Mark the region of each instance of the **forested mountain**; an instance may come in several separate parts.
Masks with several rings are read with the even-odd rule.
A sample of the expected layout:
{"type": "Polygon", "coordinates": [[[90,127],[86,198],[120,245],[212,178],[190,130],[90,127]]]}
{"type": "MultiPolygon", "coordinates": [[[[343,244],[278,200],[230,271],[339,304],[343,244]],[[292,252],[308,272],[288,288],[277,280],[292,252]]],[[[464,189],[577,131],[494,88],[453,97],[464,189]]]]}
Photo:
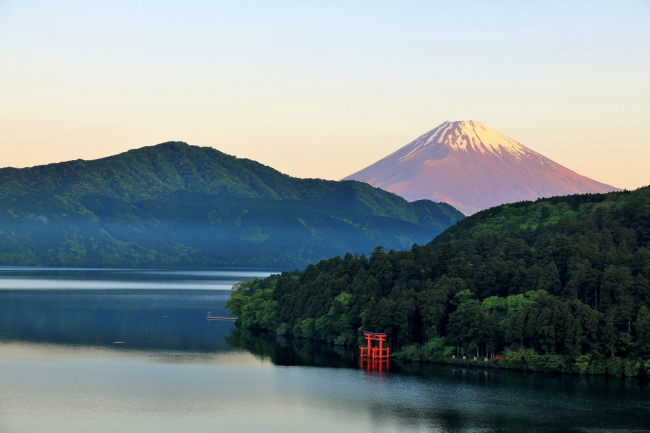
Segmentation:
{"type": "Polygon", "coordinates": [[[378,246],[369,257],[348,255],[325,260],[300,272],[287,273],[244,284],[234,291],[228,305],[241,327],[267,329],[278,333],[342,344],[356,344],[362,330],[388,333],[391,346],[407,358],[451,361],[451,355],[493,359],[494,354],[502,353],[498,363],[511,367],[553,371],[623,375],[650,374],[650,186],[633,191],[567,196],[500,206],[480,212],[459,222],[426,246],[414,246],[408,251],[390,251],[378,246]]]}
{"type": "Polygon", "coordinates": [[[362,183],[293,178],[256,162],[227,155],[212,148],[191,146],[180,142],[170,142],[91,161],[80,160],[22,169],[6,168],[0,170],[0,265],[101,266],[236,265],[294,267],[350,251],[367,252],[380,243],[403,249],[414,243],[425,243],[464,216],[450,206],[425,200],[409,203],[400,197],[362,183]]]}

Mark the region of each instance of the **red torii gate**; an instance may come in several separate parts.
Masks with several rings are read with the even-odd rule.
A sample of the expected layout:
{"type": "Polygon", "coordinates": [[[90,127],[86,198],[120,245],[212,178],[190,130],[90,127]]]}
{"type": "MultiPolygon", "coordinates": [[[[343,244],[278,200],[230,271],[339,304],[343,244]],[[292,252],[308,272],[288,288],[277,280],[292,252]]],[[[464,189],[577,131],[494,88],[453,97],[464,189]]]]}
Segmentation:
{"type": "Polygon", "coordinates": [[[390,354],[390,348],[382,346],[386,340],[387,334],[385,333],[377,333],[364,331],[364,336],[366,340],[366,346],[360,346],[360,365],[362,369],[366,364],[368,370],[375,369],[382,370],[385,363],[388,369],[390,354]],[[379,343],[374,345],[373,342],[379,343]]]}

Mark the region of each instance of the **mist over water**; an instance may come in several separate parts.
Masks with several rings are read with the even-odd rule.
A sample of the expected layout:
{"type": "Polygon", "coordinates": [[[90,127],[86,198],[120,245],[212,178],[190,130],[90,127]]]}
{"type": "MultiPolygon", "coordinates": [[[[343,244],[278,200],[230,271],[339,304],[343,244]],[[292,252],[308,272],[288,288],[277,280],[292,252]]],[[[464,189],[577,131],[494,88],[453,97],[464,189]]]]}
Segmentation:
{"type": "Polygon", "coordinates": [[[227,315],[224,305],[230,291],[217,289],[242,279],[263,276],[271,271],[215,271],[101,270],[0,268],[0,432],[143,432],[212,431],[318,432],[603,431],[650,431],[650,385],[636,379],[560,376],[504,371],[462,369],[436,365],[422,366],[393,363],[387,373],[360,371],[354,350],[238,330],[229,322],[205,322],[205,314],[227,315]]]}
{"type": "Polygon", "coordinates": [[[25,289],[44,290],[63,289],[67,290],[78,289],[153,289],[164,290],[168,289],[185,290],[230,290],[234,284],[242,280],[262,278],[282,271],[275,269],[253,269],[239,268],[223,270],[171,270],[151,269],[147,270],[121,269],[81,268],[24,267],[0,267],[0,290],[21,290],[25,289]]]}

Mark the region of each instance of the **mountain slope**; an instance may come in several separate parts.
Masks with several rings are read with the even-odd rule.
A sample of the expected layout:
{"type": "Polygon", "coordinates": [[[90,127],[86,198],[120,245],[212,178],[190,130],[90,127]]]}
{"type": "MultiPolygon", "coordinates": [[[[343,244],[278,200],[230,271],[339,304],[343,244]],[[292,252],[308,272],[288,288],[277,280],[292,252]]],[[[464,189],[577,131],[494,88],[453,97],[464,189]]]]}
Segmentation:
{"type": "Polygon", "coordinates": [[[403,248],[414,242],[424,243],[461,218],[461,214],[450,206],[427,202],[410,204],[401,197],[359,182],[338,182],[315,179],[296,179],[256,162],[227,155],[214,149],[197,147],[178,142],[168,142],[93,161],[80,160],[23,169],[6,168],[0,170],[0,264],[27,264],[96,266],[213,265],[297,266],[350,251],[369,252],[378,242],[392,248],[403,248]]]}
{"type": "Polygon", "coordinates": [[[633,191],[555,197],[503,205],[479,212],[461,221],[424,246],[415,246],[409,250],[386,252],[378,247],[369,258],[348,255],[320,262],[304,270],[272,276],[264,280],[244,284],[233,292],[227,304],[240,327],[259,328],[296,337],[345,344],[361,343],[361,331],[386,332],[391,350],[405,348],[401,355],[411,359],[485,365],[484,359],[500,354],[499,364],[510,368],[623,376],[650,375],[650,186],[633,191]],[[459,355],[470,355],[462,362],[459,355]]]}
{"type": "Polygon", "coordinates": [[[343,180],[358,180],[400,195],[410,201],[421,199],[446,202],[468,215],[497,205],[546,197],[583,193],[598,193],[614,191],[618,188],[584,177],[478,122],[470,121],[445,122],[387,157],[358,172],[348,176],[343,180]]]}

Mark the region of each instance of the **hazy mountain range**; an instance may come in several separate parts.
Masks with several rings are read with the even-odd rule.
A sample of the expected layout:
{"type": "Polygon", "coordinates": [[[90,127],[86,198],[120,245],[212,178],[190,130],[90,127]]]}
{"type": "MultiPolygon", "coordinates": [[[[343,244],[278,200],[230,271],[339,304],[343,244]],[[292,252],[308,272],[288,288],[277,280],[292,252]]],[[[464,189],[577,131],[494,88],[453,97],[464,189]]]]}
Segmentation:
{"type": "Polygon", "coordinates": [[[474,121],[445,122],[393,153],[360,171],[348,176],[343,180],[358,180],[400,195],[410,201],[426,199],[450,204],[467,215],[501,204],[554,196],[584,193],[601,193],[619,190],[615,187],[587,178],[553,161],[510,138],[474,121]]]}
{"type": "Polygon", "coordinates": [[[79,160],[22,169],[0,168],[0,265],[106,266],[228,265],[243,266],[301,266],[348,252],[369,253],[377,244],[389,248],[408,248],[414,243],[424,244],[464,216],[448,204],[422,200],[411,203],[396,195],[360,182],[293,178],[256,162],[227,155],[212,148],[191,146],[181,142],[169,142],[91,161],[79,160]]]}

